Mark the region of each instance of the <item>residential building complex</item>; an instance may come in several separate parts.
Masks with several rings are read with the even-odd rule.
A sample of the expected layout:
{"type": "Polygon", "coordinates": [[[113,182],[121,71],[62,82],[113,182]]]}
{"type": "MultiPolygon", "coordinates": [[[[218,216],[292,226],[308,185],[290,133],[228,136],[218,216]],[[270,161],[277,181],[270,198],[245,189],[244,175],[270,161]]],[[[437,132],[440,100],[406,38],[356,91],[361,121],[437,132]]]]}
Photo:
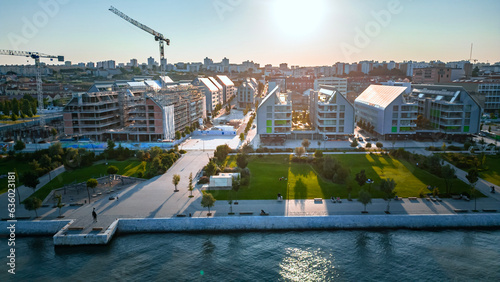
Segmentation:
{"type": "Polygon", "coordinates": [[[311,91],[310,95],[309,116],[311,124],[316,130],[323,140],[344,140],[354,133],[354,107],[335,87],[331,86],[322,85],[319,91],[311,91]]]}
{"type": "Polygon", "coordinates": [[[489,113],[494,113],[498,114],[500,111],[500,80],[495,81],[497,82],[485,83],[480,83],[478,86],[478,93],[485,96],[484,111],[484,112],[489,113]]]}
{"type": "Polygon", "coordinates": [[[439,138],[448,135],[454,135],[459,138],[472,134],[478,133],[481,114],[481,109],[479,105],[462,87],[438,85],[412,85],[412,90],[410,94],[405,93],[406,87],[392,86],[372,85],[356,98],[355,103],[357,120],[372,124],[375,132],[389,140],[394,139],[406,140],[404,139],[439,138]],[[417,128],[417,119],[420,114],[424,120],[428,121],[428,125],[421,125],[417,128]]]}
{"type": "Polygon", "coordinates": [[[205,96],[206,100],[206,111],[207,113],[211,113],[215,108],[217,104],[221,103],[220,99],[221,95],[221,90],[217,86],[212,83],[211,79],[207,78],[197,78],[193,81],[193,85],[198,86],[199,86],[201,90],[205,96]]]}
{"type": "MultiPolygon", "coordinates": [[[[180,85],[154,91],[147,90],[147,87],[128,87],[118,90],[108,90],[80,93],[74,94],[71,100],[64,108],[64,130],[66,135],[87,137],[94,140],[103,141],[109,139],[146,142],[168,139],[173,140],[175,131],[181,130],[205,117],[205,98],[197,87],[180,85]]],[[[112,88],[116,89],[121,83],[112,85],[112,88]]]]}

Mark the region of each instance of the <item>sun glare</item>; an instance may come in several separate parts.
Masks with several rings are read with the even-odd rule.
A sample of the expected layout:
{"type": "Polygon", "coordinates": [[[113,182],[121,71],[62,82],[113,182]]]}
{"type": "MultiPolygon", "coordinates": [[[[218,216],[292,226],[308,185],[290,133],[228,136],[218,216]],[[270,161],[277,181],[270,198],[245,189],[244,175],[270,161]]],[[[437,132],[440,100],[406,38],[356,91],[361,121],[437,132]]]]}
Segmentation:
{"type": "Polygon", "coordinates": [[[302,0],[275,0],[272,6],[272,13],[280,31],[293,36],[303,36],[313,32],[318,28],[319,28],[326,11],[326,4],[325,0],[310,0],[306,1],[302,0]]]}

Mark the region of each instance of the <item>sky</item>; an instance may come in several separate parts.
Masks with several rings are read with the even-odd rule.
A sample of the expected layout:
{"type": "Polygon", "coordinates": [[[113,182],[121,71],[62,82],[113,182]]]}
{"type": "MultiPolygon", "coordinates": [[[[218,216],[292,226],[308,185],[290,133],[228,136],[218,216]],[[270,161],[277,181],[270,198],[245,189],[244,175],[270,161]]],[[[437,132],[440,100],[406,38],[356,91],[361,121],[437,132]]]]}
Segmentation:
{"type": "MultiPolygon", "coordinates": [[[[1,0],[0,5],[0,49],[30,51],[36,51],[52,55],[62,55],[73,63],[108,60],[127,63],[133,57],[144,63],[150,55],[159,61],[158,42],[154,41],[153,36],[129,23],[108,10],[111,5],[138,21],[161,33],[172,41],[170,46],[166,46],[165,54],[169,63],[184,62],[202,62],[206,56],[219,63],[225,56],[233,63],[251,60],[262,65],[284,63],[303,66],[331,65],[337,62],[355,62],[363,60],[394,61],[426,61],[435,60],[448,61],[469,60],[471,43],[473,47],[472,59],[492,63],[500,61],[500,1],[494,0],[418,0],[209,0],[122,0],[89,0],[85,1],[69,0],[1,0]]],[[[28,58],[0,55],[0,64],[31,64],[28,58]]]]}

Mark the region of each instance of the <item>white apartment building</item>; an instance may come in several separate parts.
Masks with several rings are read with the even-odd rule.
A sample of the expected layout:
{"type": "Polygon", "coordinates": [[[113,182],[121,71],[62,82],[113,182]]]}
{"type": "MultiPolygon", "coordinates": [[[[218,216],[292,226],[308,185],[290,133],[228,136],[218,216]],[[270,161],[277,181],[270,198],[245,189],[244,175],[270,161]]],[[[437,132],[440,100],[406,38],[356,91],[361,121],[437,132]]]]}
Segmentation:
{"type": "Polygon", "coordinates": [[[199,86],[204,94],[206,99],[206,109],[207,113],[211,113],[215,108],[215,107],[219,102],[220,92],[219,88],[214,85],[209,78],[197,78],[193,81],[192,85],[199,86]]]}
{"type": "Polygon", "coordinates": [[[238,87],[237,94],[237,104],[239,108],[244,108],[248,106],[250,107],[254,107],[256,95],[258,95],[258,82],[254,79],[256,78],[248,78],[238,87]]]}
{"type": "Polygon", "coordinates": [[[271,144],[283,144],[284,142],[291,133],[292,125],[292,103],[286,94],[280,94],[276,86],[262,101],[259,105],[257,111],[257,134],[259,134],[261,142],[271,144]]]}
{"type": "Polygon", "coordinates": [[[223,102],[226,103],[227,103],[228,100],[236,94],[236,89],[234,84],[227,76],[223,75],[217,75],[216,78],[223,88],[223,102]]]}
{"type": "Polygon", "coordinates": [[[335,87],[331,86],[322,85],[318,91],[311,91],[310,95],[309,118],[312,126],[316,128],[316,132],[320,134],[322,140],[345,140],[354,133],[354,107],[335,87]]]}

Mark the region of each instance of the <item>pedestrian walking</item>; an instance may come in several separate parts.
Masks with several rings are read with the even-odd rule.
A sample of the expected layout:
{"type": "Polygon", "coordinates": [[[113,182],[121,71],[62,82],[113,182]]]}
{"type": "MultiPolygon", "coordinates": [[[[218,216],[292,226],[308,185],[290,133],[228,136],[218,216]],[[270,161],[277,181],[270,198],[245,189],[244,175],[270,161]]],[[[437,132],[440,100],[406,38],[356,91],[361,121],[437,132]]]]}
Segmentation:
{"type": "Polygon", "coordinates": [[[95,210],[95,208],[93,208],[92,214],[94,222],[97,222],[97,214],[95,210]]]}

